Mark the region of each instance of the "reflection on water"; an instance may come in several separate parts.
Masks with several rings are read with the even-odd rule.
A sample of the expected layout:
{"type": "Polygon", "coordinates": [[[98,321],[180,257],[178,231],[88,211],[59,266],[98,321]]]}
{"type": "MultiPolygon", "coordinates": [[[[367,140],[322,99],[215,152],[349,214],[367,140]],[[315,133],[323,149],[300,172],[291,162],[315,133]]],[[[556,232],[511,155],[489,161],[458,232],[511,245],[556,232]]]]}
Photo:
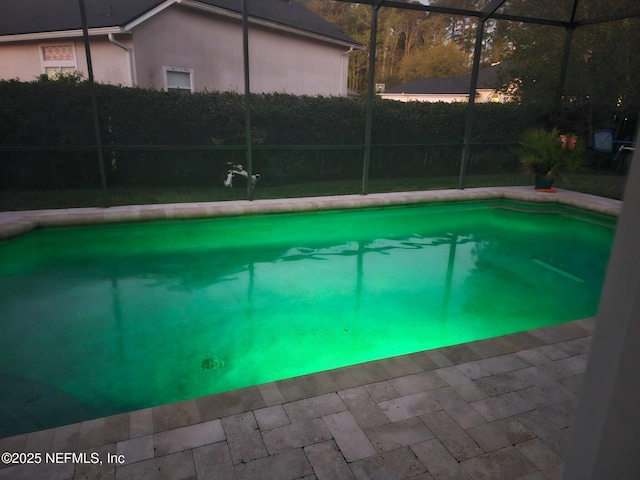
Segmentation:
{"type": "Polygon", "coordinates": [[[18,377],[47,384],[85,404],[100,416],[194,397],[354,363],[523,330],[595,314],[613,233],[613,224],[599,225],[556,213],[533,216],[480,204],[397,208],[359,212],[337,212],[46,231],[0,246],[0,310],[4,328],[0,343],[0,378],[18,377]],[[578,283],[558,270],[584,280],[578,283]]]}

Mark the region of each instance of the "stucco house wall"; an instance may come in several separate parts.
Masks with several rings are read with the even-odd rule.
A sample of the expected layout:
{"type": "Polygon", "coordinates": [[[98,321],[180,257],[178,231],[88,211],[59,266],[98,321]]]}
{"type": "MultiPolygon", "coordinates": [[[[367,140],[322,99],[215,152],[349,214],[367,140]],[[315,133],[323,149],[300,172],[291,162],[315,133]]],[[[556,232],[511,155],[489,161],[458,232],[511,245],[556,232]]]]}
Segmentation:
{"type": "Polygon", "coordinates": [[[414,94],[392,93],[382,93],[378,95],[384,99],[406,102],[411,102],[415,101],[422,102],[444,102],[448,103],[459,102],[468,102],[468,95],[459,95],[451,94],[453,95],[441,94],[414,94]]]}
{"type": "Polygon", "coordinates": [[[0,51],[0,79],[6,80],[13,79],[24,81],[32,81],[42,73],[42,63],[37,49],[38,45],[32,42],[27,44],[10,44],[1,46],[0,51]]]}
{"type": "MultiPolygon", "coordinates": [[[[47,47],[71,45],[74,54],[73,69],[83,74],[85,78],[89,77],[83,38],[69,38],[61,37],[49,41],[45,40],[39,40],[0,44],[0,79],[6,80],[15,79],[22,81],[32,81],[42,74],[46,73],[45,65],[43,61],[43,48],[47,47]]],[[[102,37],[92,37],[90,42],[94,77],[97,82],[130,86],[130,78],[127,55],[124,50],[108,41],[108,36],[102,37]]],[[[130,38],[122,38],[123,42],[131,43],[130,38]]]]}
{"type": "Polygon", "coordinates": [[[279,40],[268,30],[255,28],[249,33],[250,67],[252,78],[252,92],[278,92],[311,95],[347,95],[348,51],[346,47],[316,42],[289,34],[286,41],[279,40]],[[304,76],[298,72],[306,72],[304,76]]]}
{"type": "MultiPolygon", "coordinates": [[[[167,89],[167,70],[188,73],[193,91],[223,91],[244,92],[244,79],[242,25],[239,19],[228,15],[205,12],[175,3],[159,12],[144,18],[124,34],[121,29],[111,28],[101,32],[91,32],[90,41],[94,77],[97,82],[162,90],[167,89]]],[[[302,95],[346,95],[350,46],[289,29],[252,22],[249,26],[249,63],[251,91],[255,93],[281,92],[302,95]]],[[[43,59],[43,47],[52,45],[71,46],[74,54],[73,68],[88,78],[88,72],[82,32],[75,32],[75,36],[48,39],[39,34],[38,40],[0,41],[0,79],[33,80],[47,71],[43,59]]]]}
{"type": "MultiPolygon", "coordinates": [[[[222,17],[204,16],[187,9],[170,8],[156,15],[133,29],[134,48],[138,86],[145,88],[162,89],[166,87],[163,68],[174,68],[192,71],[195,91],[208,90],[244,92],[242,37],[241,24],[235,20],[222,17]]],[[[263,27],[251,25],[249,29],[249,39],[251,90],[256,93],[281,92],[303,95],[345,95],[347,91],[348,48],[308,39],[288,32],[279,32],[263,27]]]]}
{"type": "MultiPolygon", "coordinates": [[[[417,101],[422,102],[443,102],[447,103],[462,102],[468,102],[469,98],[469,94],[441,94],[435,93],[431,94],[407,93],[382,93],[378,95],[385,99],[407,102],[417,101]]],[[[476,103],[483,103],[490,102],[495,93],[495,90],[487,89],[477,89],[476,103]]],[[[504,102],[506,97],[502,96],[500,97],[500,102],[504,102]]]]}

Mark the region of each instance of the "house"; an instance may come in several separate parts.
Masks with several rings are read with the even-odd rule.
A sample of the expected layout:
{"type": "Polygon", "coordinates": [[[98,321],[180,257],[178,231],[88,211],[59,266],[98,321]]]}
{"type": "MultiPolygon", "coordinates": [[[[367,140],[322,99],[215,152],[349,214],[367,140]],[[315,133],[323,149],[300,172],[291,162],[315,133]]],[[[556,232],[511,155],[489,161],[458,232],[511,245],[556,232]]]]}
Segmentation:
{"type": "MultiPolygon", "coordinates": [[[[85,0],[87,21],[94,78],[98,82],[160,90],[244,92],[244,73],[241,0],[85,0]]],[[[305,95],[347,95],[347,84],[349,52],[364,47],[304,6],[292,0],[248,0],[249,34],[249,64],[251,91],[255,93],[278,92],[305,95]]],[[[43,74],[78,71],[87,79],[88,74],[79,2],[70,0],[21,0],[4,2],[0,19],[0,79],[31,81],[43,74]]]]}
{"type": "MultiPolygon", "coordinates": [[[[411,101],[432,102],[468,102],[471,83],[471,74],[465,76],[442,78],[420,78],[386,89],[381,88],[379,94],[382,98],[407,102],[411,101]]],[[[500,72],[505,69],[506,64],[495,63],[489,67],[479,68],[475,102],[480,103],[492,102],[501,103],[509,100],[509,96],[499,90],[501,86],[500,77],[500,72]]]]}

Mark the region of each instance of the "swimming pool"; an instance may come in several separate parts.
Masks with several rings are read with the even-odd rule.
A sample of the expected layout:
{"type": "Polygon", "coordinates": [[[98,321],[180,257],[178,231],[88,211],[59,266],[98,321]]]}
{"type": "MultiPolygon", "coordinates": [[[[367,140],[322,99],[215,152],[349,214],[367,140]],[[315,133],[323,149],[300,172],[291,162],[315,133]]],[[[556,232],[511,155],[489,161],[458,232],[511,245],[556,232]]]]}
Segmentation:
{"type": "Polygon", "coordinates": [[[41,230],[0,245],[0,311],[4,329],[0,341],[0,423],[3,436],[181,400],[371,360],[520,331],[595,315],[614,232],[615,219],[567,207],[491,201],[301,213],[41,230]]]}

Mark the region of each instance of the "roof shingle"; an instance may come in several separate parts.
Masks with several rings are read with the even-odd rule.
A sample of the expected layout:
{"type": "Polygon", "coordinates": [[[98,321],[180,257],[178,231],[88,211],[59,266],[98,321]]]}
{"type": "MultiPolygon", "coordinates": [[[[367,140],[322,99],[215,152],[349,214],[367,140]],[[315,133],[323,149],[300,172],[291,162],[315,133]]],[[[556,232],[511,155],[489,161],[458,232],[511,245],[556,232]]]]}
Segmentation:
{"type": "MultiPolygon", "coordinates": [[[[420,78],[386,89],[385,93],[414,94],[469,94],[471,79],[471,75],[468,74],[463,76],[442,78],[420,78]]],[[[499,76],[500,71],[504,69],[506,64],[499,64],[494,66],[483,68],[478,71],[478,79],[477,88],[484,89],[494,89],[500,87],[499,76]]]]}
{"type": "MultiPolygon", "coordinates": [[[[74,30],[82,28],[78,2],[67,0],[0,0],[0,36],[74,30]]],[[[307,8],[294,0],[248,0],[248,13],[251,17],[323,36],[351,44],[359,44],[334,26],[307,8]]],[[[115,27],[122,27],[169,0],[85,0],[88,28],[115,27]]],[[[242,0],[196,0],[197,2],[238,13],[242,12],[242,0]]]]}

